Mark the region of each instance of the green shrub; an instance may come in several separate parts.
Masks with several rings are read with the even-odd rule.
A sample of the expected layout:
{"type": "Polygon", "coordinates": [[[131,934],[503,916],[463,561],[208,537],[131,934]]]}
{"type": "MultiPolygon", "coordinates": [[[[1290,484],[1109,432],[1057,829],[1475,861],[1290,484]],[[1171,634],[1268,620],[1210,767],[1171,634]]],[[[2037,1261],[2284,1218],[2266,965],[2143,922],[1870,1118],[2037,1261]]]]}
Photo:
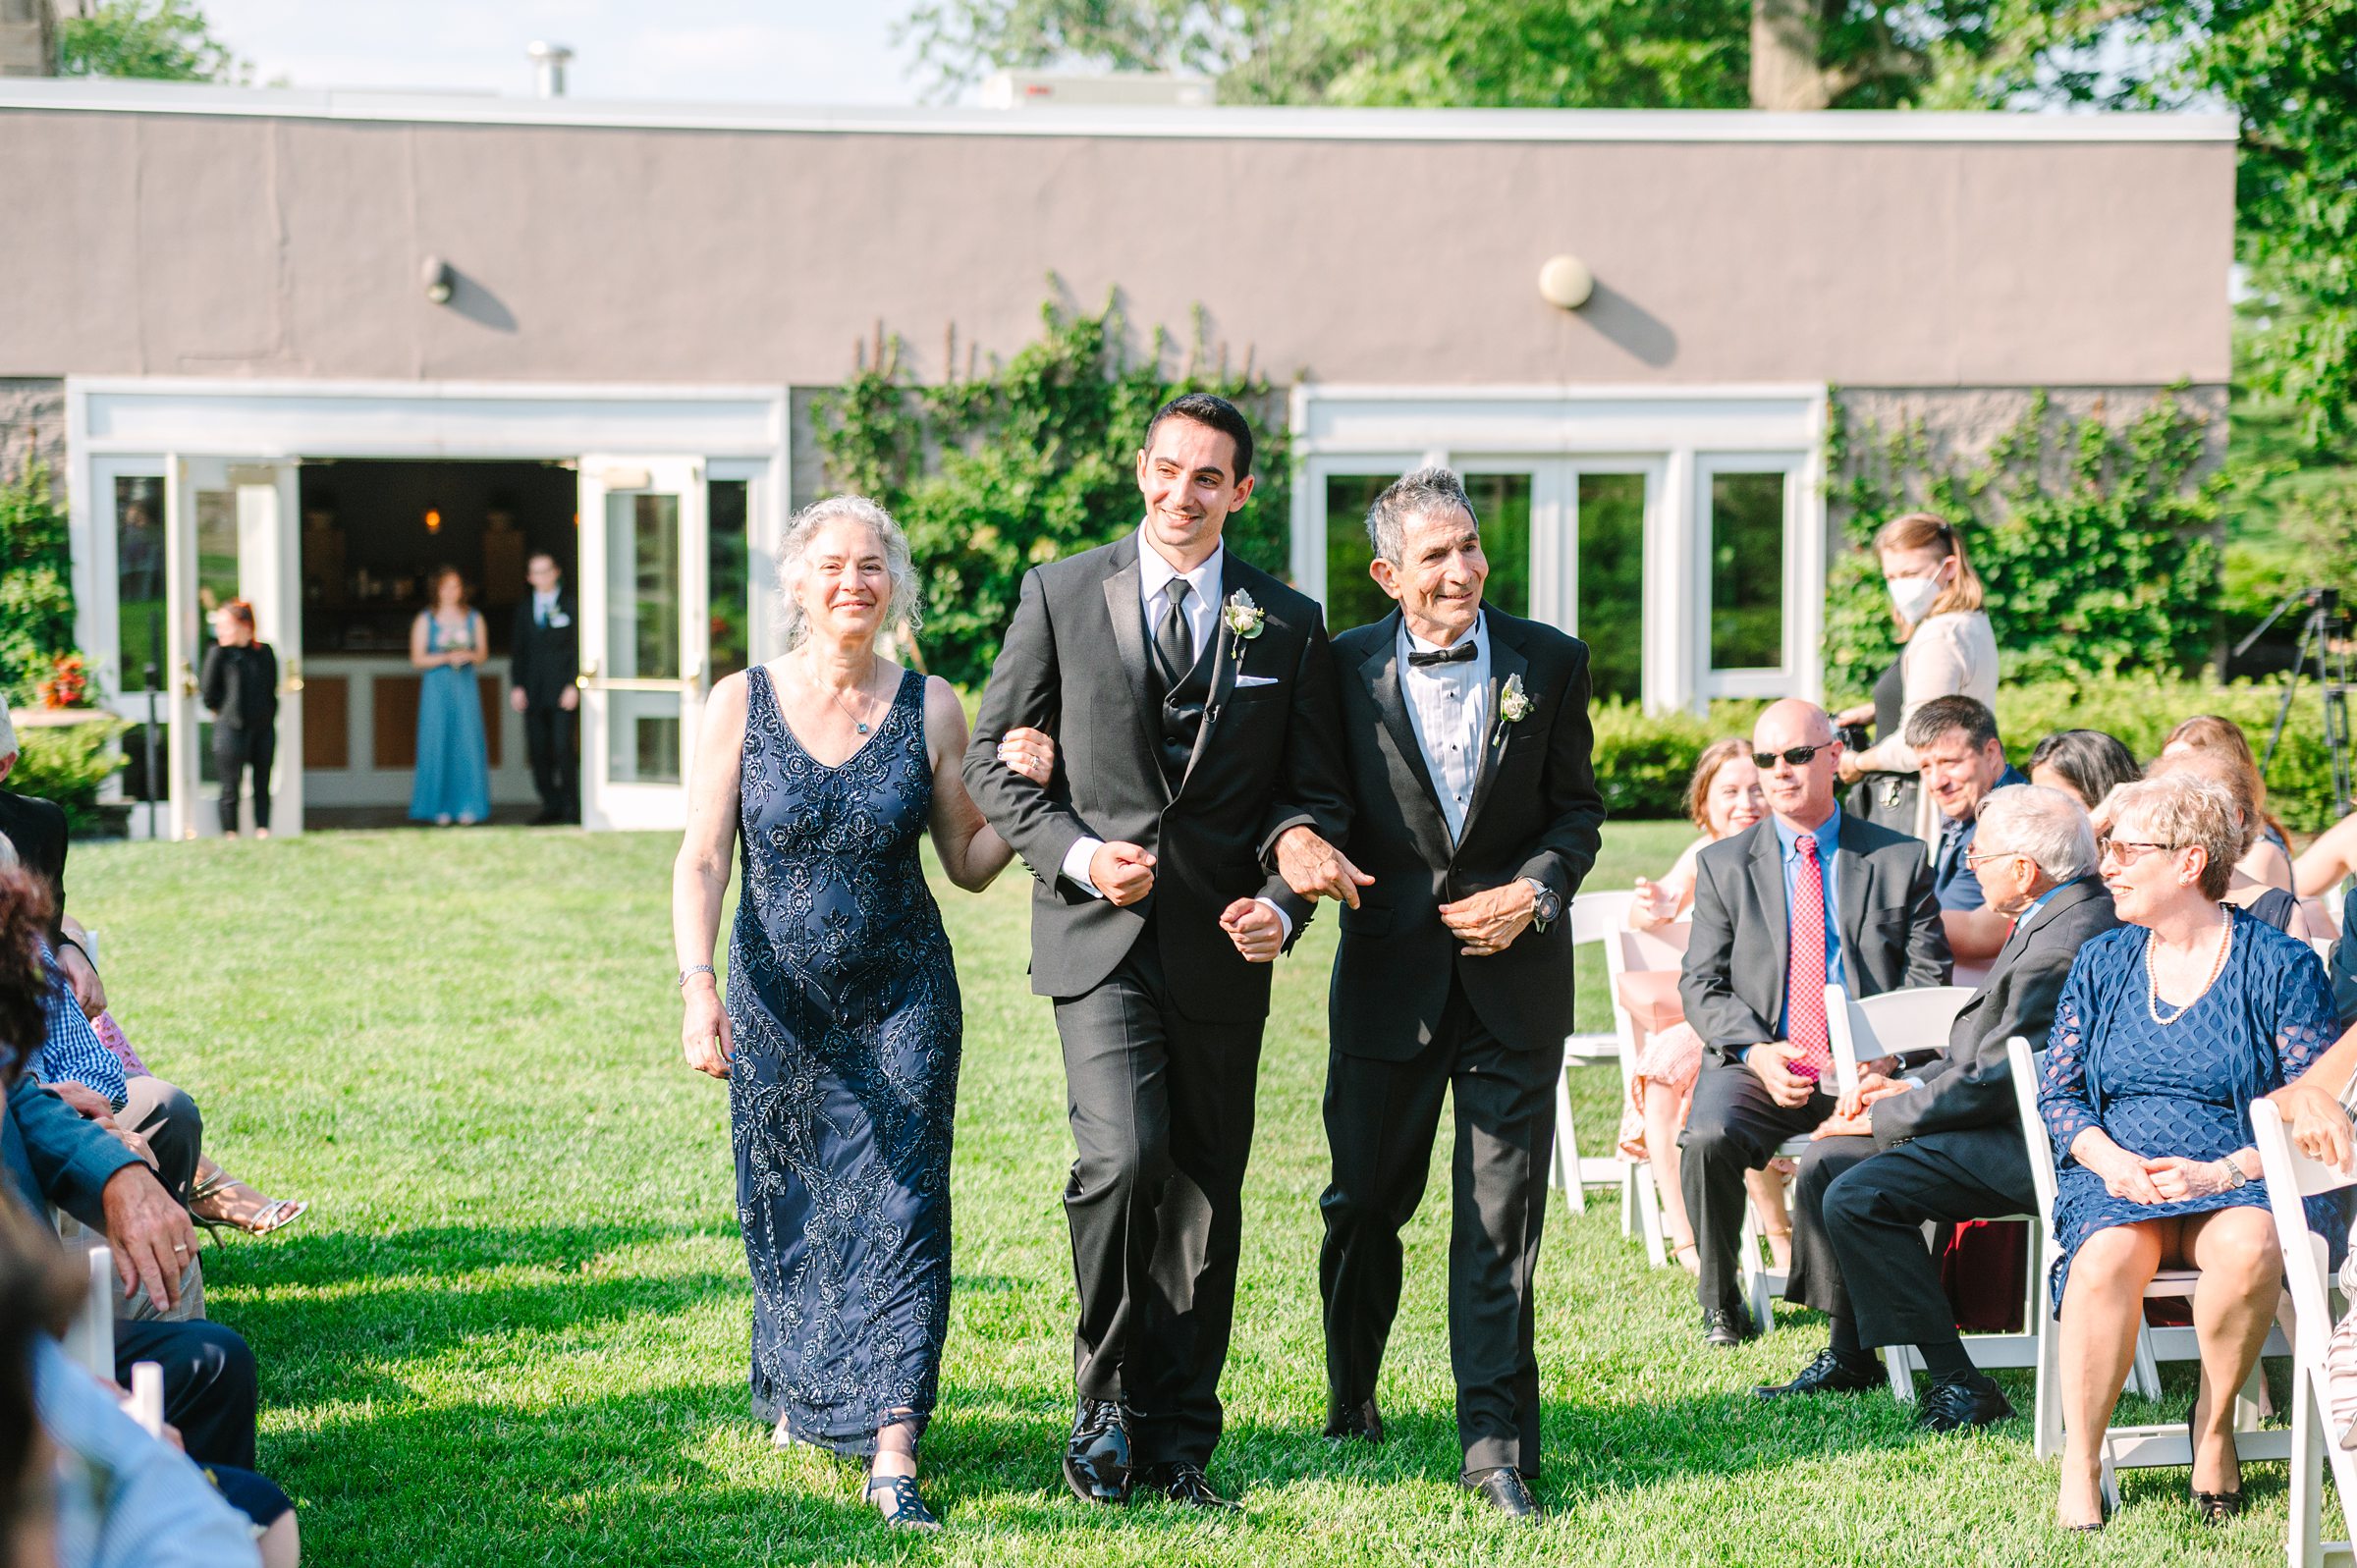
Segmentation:
{"type": "Polygon", "coordinates": [[[130,724],[112,715],[96,714],[87,721],[68,726],[20,726],[17,731],[22,755],[4,783],[8,790],[55,802],[65,810],[72,834],[84,838],[106,825],[108,814],[97,805],[100,787],[126,761],[110,744],[130,724]]]}
{"type": "MultiPolygon", "coordinates": [[[[2228,686],[2146,677],[2007,683],[2000,688],[1998,710],[2001,732],[2012,761],[2023,766],[2039,739],[2059,729],[2094,729],[2116,735],[2142,760],[2157,757],[2169,730],[2187,717],[2208,712],[2240,724],[2256,752],[2263,753],[2281,696],[2278,682],[2238,682],[2228,686]]],[[[1682,816],[1683,791],[1700,752],[1720,735],[1748,735],[1761,702],[1714,702],[1708,721],[1684,713],[1651,716],[1612,700],[1593,707],[1599,784],[1612,817],[1633,820],[1682,816]]],[[[2336,819],[2330,755],[2324,741],[2321,700],[2312,681],[2303,686],[2267,778],[2270,810],[2294,831],[2317,832],[2336,819]]]]}
{"type": "Polygon", "coordinates": [[[30,703],[38,683],[50,675],[57,659],[73,653],[76,607],[71,587],[71,563],[67,516],[54,498],[46,465],[36,460],[27,463],[18,479],[0,485],[0,702],[30,703]]]}

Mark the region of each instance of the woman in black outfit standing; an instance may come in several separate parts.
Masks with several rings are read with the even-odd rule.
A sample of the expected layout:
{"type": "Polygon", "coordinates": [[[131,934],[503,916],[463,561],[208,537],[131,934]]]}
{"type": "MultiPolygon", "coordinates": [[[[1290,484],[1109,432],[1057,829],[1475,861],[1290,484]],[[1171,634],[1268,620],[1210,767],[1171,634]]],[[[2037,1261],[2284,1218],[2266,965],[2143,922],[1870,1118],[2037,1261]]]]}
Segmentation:
{"type": "Polygon", "coordinates": [[[201,701],[216,718],[212,743],[220,788],[220,821],[224,837],[238,837],[243,771],[252,771],[255,837],[269,838],[271,769],[275,746],[275,723],[278,707],[278,667],[273,649],[256,639],[254,613],[249,603],[240,598],[222,606],[211,617],[217,643],[207,654],[200,677],[201,701]]]}

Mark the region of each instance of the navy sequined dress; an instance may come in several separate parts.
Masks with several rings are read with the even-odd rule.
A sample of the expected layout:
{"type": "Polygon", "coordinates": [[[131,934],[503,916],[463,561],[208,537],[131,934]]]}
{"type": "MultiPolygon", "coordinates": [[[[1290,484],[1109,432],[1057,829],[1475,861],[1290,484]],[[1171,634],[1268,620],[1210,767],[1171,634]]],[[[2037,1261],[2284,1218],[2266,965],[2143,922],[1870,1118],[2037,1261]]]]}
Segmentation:
{"type": "Polygon", "coordinates": [[[754,1293],[750,1381],[753,1412],[766,1423],[785,1418],[793,1437],[846,1453],[872,1453],[876,1429],[898,1411],[920,1433],[935,1404],[950,1287],[952,1124],[961,1049],[961,1005],[951,948],[918,857],[932,803],[920,673],[905,672],[888,714],[854,755],[833,769],[814,761],[788,729],[766,670],[749,671],[740,789],[742,893],[731,941],[727,1007],[737,1047],[730,1081],[739,1210],[754,1293]]]}
{"type": "MultiPolygon", "coordinates": [[[[2210,1196],[2150,1206],[2110,1195],[2102,1177],[2069,1157],[2070,1144],[2086,1127],[2099,1126],[2123,1149],[2141,1156],[2215,1161],[2252,1144],[2251,1103],[2305,1071],[2337,1035],[2330,988],[2323,965],[2310,946],[2233,908],[2232,948],[2217,981],[2171,1024],[2157,1024],[2151,1016],[2145,959],[2150,931],[2124,925],[2086,944],[2073,960],[2052,1029],[2038,1103],[2054,1144],[2058,1176],[2053,1228],[2064,1257],[2051,1283],[2058,1309],[2071,1258],[2090,1235],[2105,1227],[2236,1207],[2269,1207],[2264,1180],[2210,1196]]],[[[2339,1215],[2339,1193],[2309,1201],[2311,1225],[2325,1230],[2339,1215]]]]}

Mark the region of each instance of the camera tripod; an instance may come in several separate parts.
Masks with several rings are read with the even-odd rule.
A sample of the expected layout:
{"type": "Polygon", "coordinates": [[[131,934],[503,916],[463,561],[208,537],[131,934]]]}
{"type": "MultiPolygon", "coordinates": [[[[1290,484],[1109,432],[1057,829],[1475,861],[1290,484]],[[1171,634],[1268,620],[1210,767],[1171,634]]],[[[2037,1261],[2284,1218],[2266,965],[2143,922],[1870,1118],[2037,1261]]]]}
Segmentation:
{"type": "Polygon", "coordinates": [[[2234,647],[2234,655],[2239,658],[2279,619],[2296,605],[2306,606],[2294,661],[2285,675],[2278,709],[2260,762],[2263,779],[2277,749],[2303,679],[2313,673],[2321,696],[2324,737],[2330,757],[2335,817],[2347,815],[2353,809],[2347,690],[2350,684],[2350,629],[2337,589],[2311,585],[2287,595],[2259,626],[2234,647]]]}

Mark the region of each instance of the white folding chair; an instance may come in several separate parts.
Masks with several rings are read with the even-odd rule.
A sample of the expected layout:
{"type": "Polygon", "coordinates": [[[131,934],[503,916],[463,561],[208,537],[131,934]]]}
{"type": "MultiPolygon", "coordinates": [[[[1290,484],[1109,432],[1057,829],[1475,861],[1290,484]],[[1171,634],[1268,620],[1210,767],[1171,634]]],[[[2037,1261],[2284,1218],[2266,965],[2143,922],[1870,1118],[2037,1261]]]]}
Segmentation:
{"type": "Polygon", "coordinates": [[[2310,1159],[2291,1145],[2275,1105],[2263,1099],[2253,1105],[2254,1137],[2283,1256],[2293,1350],[2290,1502],[2286,1548],[2289,1568],[2316,1568],[2328,1562],[2348,1563],[2357,1559],[2348,1540],[2328,1543],[2321,1541],[2322,1472],[2328,1461],[2341,1501],[2343,1527],[2357,1536],[2351,1510],[2357,1508],[2357,1455],[2341,1445],[2330,1424],[2331,1398],[2326,1368],[2327,1345],[2335,1323],[2330,1292],[2327,1240],[2310,1229],[2301,1199],[2357,1183],[2357,1170],[2337,1170],[2310,1159]]]}
{"type": "MultiPolygon", "coordinates": [[[[1837,1096],[1846,1093],[1858,1083],[1860,1063],[1893,1052],[1884,1041],[1945,1044],[1955,1014],[1972,992],[1958,987],[1908,988],[1853,1001],[1842,987],[1825,987],[1825,1002],[1837,1096]]],[[[1747,1200],[1740,1251],[1746,1290],[1755,1322],[1764,1330],[1773,1323],[1772,1304],[1787,1285],[1788,1271],[1777,1269],[1765,1253],[1765,1239],[1747,1200]]],[[[1805,1135],[1787,1140],[1778,1151],[1779,1156],[1797,1160],[1807,1153],[1813,1140],[1805,1135]]]]}
{"type": "MultiPolygon", "coordinates": [[[[1616,1157],[1583,1158],[1578,1154],[1569,1076],[1573,1068],[1616,1060],[1619,1053],[1617,1032],[1577,1033],[1566,1037],[1564,1060],[1557,1091],[1557,1118],[1550,1169],[1550,1182],[1564,1189],[1572,1212],[1584,1214],[1586,1184],[1611,1184],[1620,1179],[1620,1163],[1616,1157]]],[[[1574,947],[1603,942],[1611,964],[1611,934],[1623,927],[1635,895],[1633,891],[1580,892],[1574,896],[1569,914],[1574,947]]]]}
{"type": "MultiPolygon", "coordinates": [[[[2045,1053],[2033,1053],[2027,1041],[2017,1035],[2007,1042],[2008,1059],[2043,1224],[2041,1254],[2032,1284],[2040,1315],[2034,1452],[2042,1460],[2059,1454],[2063,1433],[2059,1396],[2059,1342],[2050,1282],[2062,1252],[2052,1225],[2057,1179],[2052,1140],[2038,1109],[2039,1076],[2045,1053]]],[[[2183,1424],[2110,1428],[2103,1443],[2103,1486],[2108,1500],[2117,1504],[2115,1474],[2119,1469],[2189,1466],[2192,1458],[2183,1424]]],[[[2236,1449],[2241,1461],[2284,1460],[2290,1454],[2290,1433],[2279,1429],[2258,1430],[2265,1379],[2256,1366],[2235,1404],[2236,1449]]],[[[2190,1298],[2200,1275],[2198,1270],[2160,1270],[2144,1291],[2145,1300],[2190,1298]]],[[[2138,1367],[2131,1377],[2147,1398],[2159,1396],[2157,1378],[2143,1386],[2143,1378],[2152,1374],[2152,1352],[2146,1342],[2157,1333],[2182,1333],[2189,1342],[2194,1331],[2187,1329],[2139,1330],[2138,1367]]],[[[2279,1326],[2272,1330],[2264,1354],[2290,1354],[2290,1344],[2279,1326]]]]}
{"type": "MultiPolygon", "coordinates": [[[[1608,934],[1606,942],[1623,1103],[1629,1103],[1643,1047],[1640,1030],[1620,996],[1620,979],[1630,972],[1673,971],[1681,965],[1691,924],[1679,921],[1645,933],[1622,928],[1608,934]]],[[[1651,1160],[1622,1158],[1619,1162],[1623,1235],[1638,1237],[1653,1267],[1665,1267],[1672,1261],[1657,1171],[1651,1160]]]]}
{"type": "Polygon", "coordinates": [[[110,1249],[102,1244],[86,1249],[85,1260],[90,1285],[82,1307],[68,1325],[61,1344],[70,1360],[93,1376],[112,1382],[116,1376],[113,1303],[117,1294],[115,1272],[110,1249]]]}

